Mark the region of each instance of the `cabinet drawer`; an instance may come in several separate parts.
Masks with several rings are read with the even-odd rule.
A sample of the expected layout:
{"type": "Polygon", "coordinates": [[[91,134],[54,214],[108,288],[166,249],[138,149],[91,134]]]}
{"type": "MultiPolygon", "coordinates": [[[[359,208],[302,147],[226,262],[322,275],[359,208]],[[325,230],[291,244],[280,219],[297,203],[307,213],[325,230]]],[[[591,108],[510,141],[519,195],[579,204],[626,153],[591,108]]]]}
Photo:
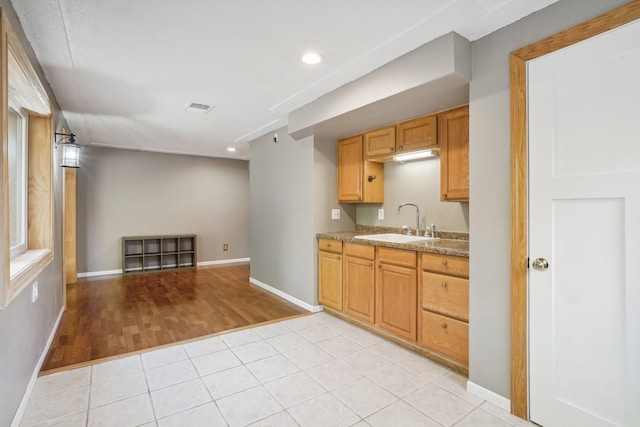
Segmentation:
{"type": "Polygon", "coordinates": [[[424,271],[421,273],[422,285],[422,307],[426,309],[457,318],[463,320],[468,321],[469,301],[469,296],[468,279],[448,276],[424,271]]]}
{"type": "Polygon", "coordinates": [[[438,254],[424,253],[422,256],[422,269],[441,273],[465,277],[469,277],[469,262],[468,258],[462,257],[438,254]]]}
{"type": "Polygon", "coordinates": [[[337,253],[342,253],[342,241],[329,239],[319,238],[318,241],[318,249],[321,251],[337,253]]]}
{"type": "Polygon", "coordinates": [[[374,260],[375,256],[375,246],[369,245],[344,242],[344,255],[351,256],[370,260],[374,260]]]}
{"type": "Polygon", "coordinates": [[[383,263],[416,268],[416,252],[412,251],[382,247],[378,247],[378,262],[383,263]]]}
{"type": "Polygon", "coordinates": [[[420,344],[430,349],[466,365],[468,365],[468,324],[454,319],[424,310],[421,310],[421,331],[420,344]]]}

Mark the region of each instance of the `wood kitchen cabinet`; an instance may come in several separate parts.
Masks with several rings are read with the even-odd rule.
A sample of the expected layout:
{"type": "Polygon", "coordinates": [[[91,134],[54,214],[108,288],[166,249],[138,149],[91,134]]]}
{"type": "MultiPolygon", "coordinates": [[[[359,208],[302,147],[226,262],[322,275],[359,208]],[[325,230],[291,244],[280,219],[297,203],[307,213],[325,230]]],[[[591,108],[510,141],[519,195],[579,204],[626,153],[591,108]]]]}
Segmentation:
{"type": "Polygon", "coordinates": [[[364,134],[364,156],[367,160],[372,159],[383,158],[391,156],[396,153],[396,130],[395,126],[388,126],[383,128],[368,132],[364,134]]]}
{"type": "Polygon", "coordinates": [[[421,297],[420,305],[419,344],[464,365],[468,365],[468,331],[469,307],[468,258],[428,253],[421,255],[420,289],[421,297]]]}
{"type": "Polygon", "coordinates": [[[382,164],[364,160],[363,141],[363,136],[360,135],[343,139],[338,141],[338,201],[350,203],[384,203],[384,170],[382,164]]]}
{"type": "Polygon", "coordinates": [[[375,247],[370,245],[357,244],[348,242],[344,244],[343,277],[344,296],[343,303],[343,311],[347,314],[364,321],[373,324],[375,319],[375,247]]]}
{"type": "Polygon", "coordinates": [[[376,295],[376,325],[398,336],[413,342],[417,341],[417,289],[416,252],[382,247],[377,247],[376,295]]]}
{"type": "Polygon", "coordinates": [[[458,107],[438,114],[438,136],[441,153],[441,201],[469,201],[469,106],[458,107]]]}
{"type": "Polygon", "coordinates": [[[439,143],[437,136],[437,114],[426,116],[396,124],[396,149],[397,153],[410,152],[424,149],[437,148],[439,143]]]}
{"type": "Polygon", "coordinates": [[[320,303],[338,310],[342,310],[343,291],[342,270],[342,241],[327,239],[318,239],[318,292],[319,290],[318,298],[320,303]]]}

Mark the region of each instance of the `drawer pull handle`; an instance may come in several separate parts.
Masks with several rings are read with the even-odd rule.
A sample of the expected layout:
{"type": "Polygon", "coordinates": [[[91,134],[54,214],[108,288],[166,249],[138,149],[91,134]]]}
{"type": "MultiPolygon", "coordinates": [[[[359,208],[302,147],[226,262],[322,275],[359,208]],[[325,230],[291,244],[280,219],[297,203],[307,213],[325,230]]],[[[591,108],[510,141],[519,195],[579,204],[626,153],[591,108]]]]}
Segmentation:
{"type": "Polygon", "coordinates": [[[446,288],[447,286],[446,282],[442,282],[441,285],[442,288],[446,288]]]}
{"type": "Polygon", "coordinates": [[[448,328],[447,327],[447,325],[448,324],[445,323],[441,324],[441,328],[444,329],[448,328]]]}
{"type": "Polygon", "coordinates": [[[446,260],[442,260],[441,263],[443,266],[447,266],[447,262],[446,260]]]}

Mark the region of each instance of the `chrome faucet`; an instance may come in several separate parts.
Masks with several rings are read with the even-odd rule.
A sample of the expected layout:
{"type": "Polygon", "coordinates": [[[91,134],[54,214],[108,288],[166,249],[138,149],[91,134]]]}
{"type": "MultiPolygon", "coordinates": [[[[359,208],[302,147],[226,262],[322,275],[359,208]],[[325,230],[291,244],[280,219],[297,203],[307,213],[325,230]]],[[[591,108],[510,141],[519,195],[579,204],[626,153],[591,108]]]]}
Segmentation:
{"type": "MultiPolygon", "coordinates": [[[[416,236],[420,235],[419,234],[419,220],[420,222],[419,208],[417,205],[410,203],[403,203],[399,205],[397,209],[396,214],[400,214],[400,209],[404,206],[408,205],[413,206],[416,208],[416,236]]],[[[407,234],[411,234],[410,228],[407,234]]]]}

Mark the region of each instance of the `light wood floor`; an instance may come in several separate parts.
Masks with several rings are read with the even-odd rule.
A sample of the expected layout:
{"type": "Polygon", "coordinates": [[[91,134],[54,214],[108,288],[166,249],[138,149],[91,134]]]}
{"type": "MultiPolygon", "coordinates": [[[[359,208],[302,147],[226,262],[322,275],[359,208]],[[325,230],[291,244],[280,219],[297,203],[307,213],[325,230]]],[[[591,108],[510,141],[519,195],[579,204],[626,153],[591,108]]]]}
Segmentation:
{"type": "Polygon", "coordinates": [[[209,335],[216,333],[307,313],[300,308],[249,283],[249,264],[236,264],[175,272],[79,279],[77,283],[67,286],[67,307],[41,370],[41,374],[51,373],[75,365],[83,365],[89,362],[209,335]]]}

